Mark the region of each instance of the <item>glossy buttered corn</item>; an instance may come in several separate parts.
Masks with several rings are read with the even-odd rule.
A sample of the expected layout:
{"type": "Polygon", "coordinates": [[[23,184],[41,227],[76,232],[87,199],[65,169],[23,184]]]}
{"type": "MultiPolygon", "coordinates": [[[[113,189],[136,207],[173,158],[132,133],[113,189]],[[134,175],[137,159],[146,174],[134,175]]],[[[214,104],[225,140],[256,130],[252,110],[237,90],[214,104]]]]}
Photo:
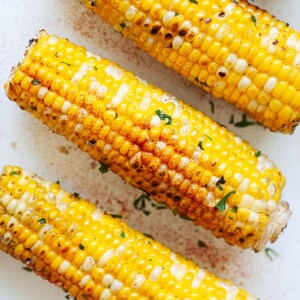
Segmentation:
{"type": "Polygon", "coordinates": [[[140,1],[130,0],[81,0],[85,5],[107,22],[113,26],[115,30],[134,41],[138,46],[154,57],[215,96],[223,99],[239,108],[259,122],[274,131],[280,131],[284,133],[292,133],[299,122],[300,116],[300,35],[285,23],[277,20],[267,12],[243,0],[200,0],[144,0],[140,1]]]}
{"type": "Polygon", "coordinates": [[[290,212],[285,202],[280,202],[281,194],[285,181],[280,172],[269,159],[227,130],[200,113],[169,94],[148,84],[115,64],[63,39],[41,32],[40,36],[27,51],[25,58],[13,72],[11,79],[6,85],[6,91],[9,98],[47,125],[54,131],[64,136],[132,185],[145,191],[156,200],[164,203],[175,212],[210,230],[218,237],[223,237],[228,243],[246,248],[261,250],[269,240],[274,241],[285,226],[290,212]]]}
{"type": "Polygon", "coordinates": [[[39,177],[18,167],[6,166],[0,178],[0,248],[25,264],[39,275],[53,283],[59,285],[69,294],[79,300],[85,299],[89,300],[96,299],[104,300],[115,299],[134,300],[159,299],[164,300],[187,299],[216,299],[229,300],[256,299],[227,281],[221,280],[187,260],[155,241],[130,228],[123,222],[101,211],[93,205],[60,189],[59,185],[46,181],[39,177]]]}

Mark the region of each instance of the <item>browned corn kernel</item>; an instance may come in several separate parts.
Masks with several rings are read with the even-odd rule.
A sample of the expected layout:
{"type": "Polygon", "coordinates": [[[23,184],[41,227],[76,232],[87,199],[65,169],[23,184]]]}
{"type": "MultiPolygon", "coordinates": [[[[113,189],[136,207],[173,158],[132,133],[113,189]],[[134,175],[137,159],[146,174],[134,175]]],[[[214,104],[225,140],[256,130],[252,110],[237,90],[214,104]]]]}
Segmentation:
{"type": "Polygon", "coordinates": [[[180,214],[209,229],[217,236],[244,248],[252,247],[257,250],[262,249],[269,239],[274,240],[286,224],[289,211],[285,203],[280,202],[281,194],[285,181],[280,172],[269,159],[230,132],[199,112],[167,93],[148,84],[144,81],[107,60],[93,54],[65,40],[42,32],[37,40],[28,50],[24,60],[13,73],[10,81],[6,86],[6,91],[9,98],[41,120],[56,132],[63,135],[134,186],[142,189],[180,214]],[[234,223],[227,219],[228,212],[235,208],[241,209],[234,223]],[[253,232],[249,234],[242,230],[248,226],[253,227],[253,232]]]}

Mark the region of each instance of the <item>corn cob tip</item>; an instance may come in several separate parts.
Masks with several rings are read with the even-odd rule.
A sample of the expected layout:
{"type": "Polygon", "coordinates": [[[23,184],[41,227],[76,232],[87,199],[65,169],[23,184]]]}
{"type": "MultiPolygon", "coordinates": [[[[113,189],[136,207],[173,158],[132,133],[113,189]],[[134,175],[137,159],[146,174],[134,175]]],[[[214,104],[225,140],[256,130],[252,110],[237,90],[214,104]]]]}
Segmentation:
{"type": "Polygon", "coordinates": [[[259,251],[263,250],[268,242],[274,243],[278,238],[280,234],[287,226],[288,221],[292,213],[289,207],[289,203],[284,201],[281,201],[278,205],[276,210],[271,217],[271,219],[269,223],[266,227],[262,235],[261,239],[257,241],[253,248],[255,251],[259,251]]]}

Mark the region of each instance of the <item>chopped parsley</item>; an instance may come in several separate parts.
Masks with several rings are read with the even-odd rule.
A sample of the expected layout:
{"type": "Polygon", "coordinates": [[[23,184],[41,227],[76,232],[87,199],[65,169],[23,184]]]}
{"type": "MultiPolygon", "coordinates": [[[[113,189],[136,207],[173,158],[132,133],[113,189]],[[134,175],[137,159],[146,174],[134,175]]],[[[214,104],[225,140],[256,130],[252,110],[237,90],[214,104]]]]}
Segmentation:
{"type": "Polygon", "coordinates": [[[198,240],[197,244],[199,248],[207,248],[207,247],[206,243],[202,242],[204,241],[198,240]]]}
{"type": "Polygon", "coordinates": [[[95,5],[95,0],[91,0],[90,3],[91,6],[95,6],[96,4],[95,5]]]}
{"type": "Polygon", "coordinates": [[[126,28],[126,24],[124,23],[120,23],[120,25],[122,29],[126,28]]]}
{"type": "Polygon", "coordinates": [[[126,235],[123,230],[120,234],[121,237],[124,238],[126,237],[126,235]]]}
{"type": "Polygon", "coordinates": [[[30,108],[32,111],[36,111],[38,109],[36,107],[32,106],[30,106],[30,108]]]}
{"type": "Polygon", "coordinates": [[[74,191],[73,195],[76,199],[77,198],[79,197],[79,193],[75,192],[74,191]]]}
{"type": "Polygon", "coordinates": [[[213,139],[209,136],[205,134],[205,135],[209,140],[213,141],[213,139]]]}
{"type": "Polygon", "coordinates": [[[60,63],[65,64],[68,66],[76,66],[73,64],[71,64],[63,61],[60,63]]]}
{"type": "Polygon", "coordinates": [[[69,294],[65,296],[65,299],[71,299],[71,296],[69,294]]]}
{"type": "Polygon", "coordinates": [[[46,219],[44,218],[42,218],[37,221],[41,224],[46,224],[46,219]]]}
{"type": "Polygon", "coordinates": [[[59,186],[60,182],[59,179],[58,181],[57,179],[56,184],[58,184],[59,186]]]}
{"type": "Polygon", "coordinates": [[[16,171],[11,171],[10,173],[11,177],[13,175],[18,175],[20,174],[16,171]]]}
{"type": "Polygon", "coordinates": [[[36,86],[41,84],[40,83],[38,80],[34,79],[32,80],[32,84],[36,86]]]}
{"type": "Polygon", "coordinates": [[[133,204],[135,208],[136,209],[141,211],[147,216],[151,214],[151,211],[147,208],[147,204],[152,205],[150,206],[158,210],[166,209],[168,207],[167,204],[158,202],[153,202],[149,194],[143,194],[138,197],[138,198],[134,200],[133,204]]]}
{"type": "Polygon", "coordinates": [[[232,212],[237,213],[238,209],[238,206],[233,206],[231,209],[232,212]]]}
{"type": "Polygon", "coordinates": [[[109,170],[107,166],[103,164],[100,164],[100,165],[99,169],[98,169],[100,173],[104,174],[108,172],[109,170]]]}
{"type": "Polygon", "coordinates": [[[198,4],[198,1],[196,0],[189,0],[191,3],[198,4]]]}
{"type": "Polygon", "coordinates": [[[80,250],[84,250],[85,247],[81,244],[79,244],[79,248],[80,250]]]}
{"type": "Polygon", "coordinates": [[[250,126],[257,124],[257,123],[249,121],[247,118],[247,115],[245,114],[242,115],[242,120],[238,122],[234,123],[233,123],[235,127],[242,128],[250,126]]]}
{"type": "Polygon", "coordinates": [[[253,14],[251,17],[251,20],[255,27],[257,27],[257,20],[255,16],[253,14]]]}
{"type": "Polygon", "coordinates": [[[202,145],[203,142],[201,140],[198,144],[198,146],[201,150],[205,150],[203,147],[203,143],[202,145]]]}
{"type": "Polygon", "coordinates": [[[150,234],[144,233],[143,233],[143,235],[154,240],[156,239],[150,234]]]}
{"type": "Polygon", "coordinates": [[[97,71],[99,69],[95,66],[92,67],[97,71]]]}
{"type": "Polygon", "coordinates": [[[178,16],[180,14],[177,12],[175,12],[175,16],[178,16]]]}
{"type": "Polygon", "coordinates": [[[114,217],[112,218],[117,218],[122,219],[122,215],[116,214],[110,214],[110,216],[114,217]]]}
{"type": "Polygon", "coordinates": [[[288,23],[286,23],[286,26],[289,27],[291,25],[288,23]]]}
{"type": "Polygon", "coordinates": [[[260,152],[262,151],[257,151],[255,154],[256,157],[260,157],[262,153],[260,152]]]}
{"type": "Polygon", "coordinates": [[[24,266],[23,268],[22,266],[22,270],[29,272],[32,272],[33,270],[26,266],[24,266]]]}
{"type": "Polygon", "coordinates": [[[233,3],[238,4],[239,4],[238,0],[233,0],[233,3]]]}
{"type": "Polygon", "coordinates": [[[236,191],[232,191],[228,193],[217,203],[216,207],[221,211],[224,211],[226,208],[226,203],[228,199],[232,194],[236,194],[236,191]]]}
{"type": "Polygon", "coordinates": [[[211,113],[214,114],[215,112],[215,107],[214,102],[210,100],[209,103],[210,103],[211,113]]]}
{"type": "Polygon", "coordinates": [[[185,215],[179,213],[176,207],[174,210],[173,208],[173,212],[172,210],[174,216],[179,215],[180,218],[188,221],[193,221],[195,220],[185,215]]]}
{"type": "Polygon", "coordinates": [[[222,188],[221,184],[225,184],[226,182],[223,176],[221,176],[221,177],[216,183],[217,188],[221,191],[223,191],[223,186],[222,188]]]}
{"type": "Polygon", "coordinates": [[[234,124],[234,115],[232,114],[230,118],[229,124],[234,124]]]}
{"type": "Polygon", "coordinates": [[[161,120],[168,120],[166,124],[164,125],[171,125],[172,121],[172,117],[169,115],[164,113],[160,110],[156,110],[155,113],[159,118],[161,120]]]}
{"type": "Polygon", "coordinates": [[[268,258],[272,261],[273,261],[273,256],[277,257],[279,255],[274,249],[270,248],[266,247],[268,248],[265,248],[265,253],[268,258]]]}

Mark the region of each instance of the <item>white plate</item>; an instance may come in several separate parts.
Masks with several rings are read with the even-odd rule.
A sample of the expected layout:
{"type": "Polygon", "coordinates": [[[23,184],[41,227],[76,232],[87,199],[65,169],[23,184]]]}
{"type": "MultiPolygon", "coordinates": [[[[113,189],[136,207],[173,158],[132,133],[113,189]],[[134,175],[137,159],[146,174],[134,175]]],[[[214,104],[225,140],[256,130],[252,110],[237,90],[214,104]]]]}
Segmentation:
{"type": "MultiPolygon", "coordinates": [[[[173,249],[182,253],[219,276],[228,278],[262,299],[283,300],[300,300],[299,262],[300,194],[299,177],[300,127],[293,136],[272,133],[258,126],[241,129],[228,125],[230,115],[234,114],[237,119],[243,114],[222,101],[214,100],[194,86],[135,47],[131,42],[124,39],[109,26],[86,10],[78,1],[0,0],[0,86],[2,87],[10,72],[11,67],[21,59],[27,42],[42,28],[51,33],[66,37],[116,62],[147,80],[161,87],[203,111],[216,120],[226,125],[233,131],[270,156],[283,171],[287,179],[287,184],[282,197],[291,203],[293,216],[286,231],[272,247],[279,254],[271,261],[264,252],[259,254],[249,251],[245,251],[226,245],[222,240],[218,240],[209,233],[187,222],[174,217],[169,210],[158,211],[151,209],[151,214],[148,218],[133,208],[133,200],[142,193],[123,183],[115,174],[100,175],[91,158],[61,137],[52,133],[38,121],[19,109],[15,104],[7,100],[1,87],[0,92],[0,169],[6,164],[19,165],[52,180],[60,180],[66,190],[79,192],[83,196],[94,200],[99,199],[99,206],[124,215],[123,219],[133,227],[143,232],[152,234],[155,238],[173,249]],[[209,248],[199,248],[196,240],[203,240],[209,248]],[[215,103],[215,114],[211,114],[209,99],[215,103]]],[[[22,265],[1,252],[0,257],[0,299],[11,300],[45,300],[64,299],[66,293],[30,273],[22,271],[22,265]]],[[[279,17],[300,30],[300,2],[296,0],[260,1],[260,3],[279,17]]]]}

